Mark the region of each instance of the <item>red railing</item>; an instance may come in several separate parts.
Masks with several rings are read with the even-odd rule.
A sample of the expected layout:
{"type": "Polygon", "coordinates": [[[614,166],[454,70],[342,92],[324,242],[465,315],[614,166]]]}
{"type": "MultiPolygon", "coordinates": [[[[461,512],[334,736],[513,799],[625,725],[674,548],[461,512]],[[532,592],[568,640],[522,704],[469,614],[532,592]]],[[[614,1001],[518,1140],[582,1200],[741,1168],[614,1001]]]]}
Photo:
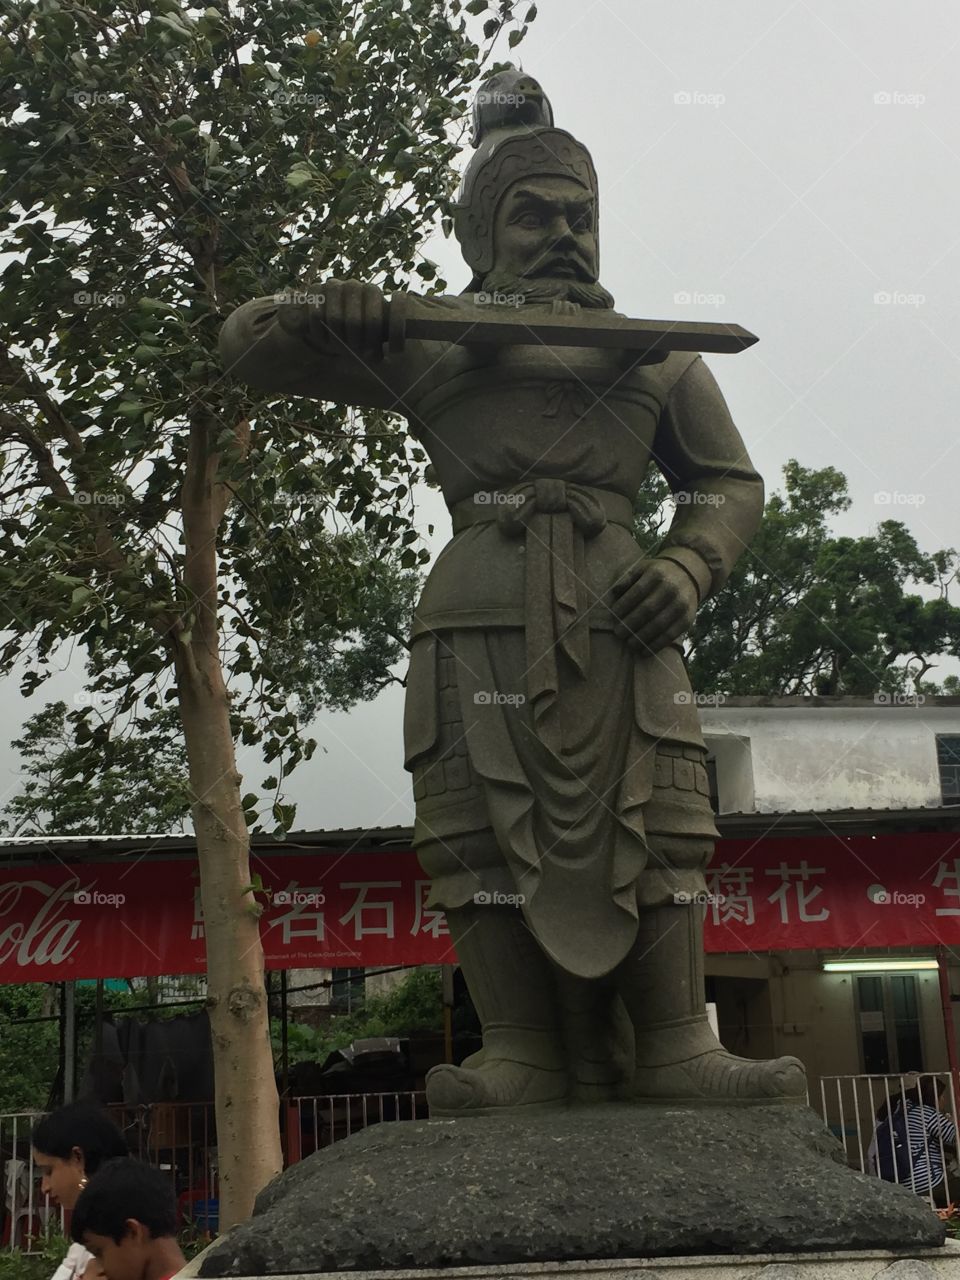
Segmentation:
{"type": "Polygon", "coordinates": [[[428,1115],[425,1092],[420,1091],[332,1095],[296,1098],[287,1103],[285,1132],[286,1144],[285,1156],[287,1165],[295,1163],[303,1157],[374,1124],[402,1120],[425,1119],[428,1115]]]}

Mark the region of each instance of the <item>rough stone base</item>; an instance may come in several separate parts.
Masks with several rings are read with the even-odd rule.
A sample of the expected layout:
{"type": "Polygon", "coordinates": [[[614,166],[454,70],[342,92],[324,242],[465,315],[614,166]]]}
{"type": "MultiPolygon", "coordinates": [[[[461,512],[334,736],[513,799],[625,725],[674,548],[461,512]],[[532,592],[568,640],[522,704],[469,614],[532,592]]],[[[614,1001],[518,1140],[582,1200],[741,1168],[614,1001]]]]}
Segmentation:
{"type": "MultiPolygon", "coordinates": [[[[915,1257],[917,1250],[941,1247],[946,1229],[924,1201],[909,1191],[847,1169],[840,1146],[809,1108],[782,1106],[683,1108],[621,1104],[548,1113],[378,1124],[291,1167],[260,1194],[254,1216],[205,1252],[197,1274],[207,1277],[427,1270],[480,1266],[511,1274],[523,1263],[574,1263],[584,1259],[652,1259],[635,1268],[639,1280],[650,1280],[673,1257],[694,1268],[719,1255],[741,1271],[714,1272],[726,1280],[748,1274],[731,1256],[892,1250],[915,1257]]],[[[890,1272],[887,1280],[932,1280],[922,1272],[890,1272]]],[[[883,1255],[873,1271],[849,1272],[851,1279],[875,1280],[883,1255]]],[[[769,1271],[764,1280],[793,1280],[789,1273],[769,1271]]],[[[806,1280],[818,1275],[815,1267],[796,1274],[806,1280]]],[[[673,1280],[688,1273],[664,1271],[673,1280]]]]}
{"type": "MultiPolygon", "coordinates": [[[[438,1270],[402,1270],[367,1272],[331,1272],[292,1276],[288,1280],[659,1280],[741,1280],[956,1280],[960,1275],[960,1243],[949,1240],[944,1248],[914,1251],[911,1255],[885,1251],[803,1254],[768,1254],[749,1257],[708,1257],[657,1259],[626,1259],[602,1262],[520,1264],[506,1268],[469,1267],[438,1270]]],[[[197,1259],[174,1280],[199,1275],[197,1259]]]]}

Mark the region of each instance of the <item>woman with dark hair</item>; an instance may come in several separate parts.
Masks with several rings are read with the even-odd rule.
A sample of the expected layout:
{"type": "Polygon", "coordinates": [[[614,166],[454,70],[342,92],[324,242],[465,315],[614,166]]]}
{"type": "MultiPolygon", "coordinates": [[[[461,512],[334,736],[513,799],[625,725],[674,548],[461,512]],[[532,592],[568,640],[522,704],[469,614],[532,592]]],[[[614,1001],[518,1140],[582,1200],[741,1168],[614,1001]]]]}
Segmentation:
{"type": "MultiPolygon", "coordinates": [[[[41,1119],[32,1132],[33,1162],[42,1175],[41,1191],[66,1210],[72,1210],[87,1181],[106,1160],[130,1154],[121,1131],[98,1103],[81,1101],[68,1104],[41,1119]]],[[[80,1244],[75,1243],[70,1248],[51,1280],[94,1280],[101,1272],[92,1255],[80,1244]]]]}

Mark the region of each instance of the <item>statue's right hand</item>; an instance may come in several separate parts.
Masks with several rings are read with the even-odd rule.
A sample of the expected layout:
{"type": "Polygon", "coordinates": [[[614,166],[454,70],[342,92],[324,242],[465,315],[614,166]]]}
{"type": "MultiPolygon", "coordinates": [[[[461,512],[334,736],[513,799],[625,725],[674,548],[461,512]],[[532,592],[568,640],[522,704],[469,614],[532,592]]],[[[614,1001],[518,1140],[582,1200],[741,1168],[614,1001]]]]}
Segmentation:
{"type": "Polygon", "coordinates": [[[309,346],[325,355],[341,355],[345,350],[364,360],[382,360],[388,320],[387,301],[378,287],[358,281],[329,279],[318,285],[306,302],[281,303],[278,312],[279,324],[287,331],[295,334],[309,346]]]}

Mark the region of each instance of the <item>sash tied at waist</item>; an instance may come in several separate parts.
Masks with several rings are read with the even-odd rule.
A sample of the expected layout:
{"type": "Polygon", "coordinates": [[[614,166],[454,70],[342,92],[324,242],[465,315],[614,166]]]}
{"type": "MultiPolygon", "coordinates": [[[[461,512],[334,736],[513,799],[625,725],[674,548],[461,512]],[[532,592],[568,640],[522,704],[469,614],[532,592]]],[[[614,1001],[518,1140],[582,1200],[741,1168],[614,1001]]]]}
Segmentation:
{"type": "Polygon", "coordinates": [[[491,493],[480,493],[455,505],[452,512],[455,534],[472,525],[496,521],[504,537],[525,537],[525,579],[526,695],[531,704],[533,726],[539,738],[556,754],[562,751],[562,724],[556,708],[559,691],[558,652],[564,653],[580,676],[587,675],[591,643],[587,611],[596,601],[589,597],[584,578],[584,541],[595,537],[611,522],[633,529],[633,503],[622,494],[552,478],[539,478],[491,493]]]}

